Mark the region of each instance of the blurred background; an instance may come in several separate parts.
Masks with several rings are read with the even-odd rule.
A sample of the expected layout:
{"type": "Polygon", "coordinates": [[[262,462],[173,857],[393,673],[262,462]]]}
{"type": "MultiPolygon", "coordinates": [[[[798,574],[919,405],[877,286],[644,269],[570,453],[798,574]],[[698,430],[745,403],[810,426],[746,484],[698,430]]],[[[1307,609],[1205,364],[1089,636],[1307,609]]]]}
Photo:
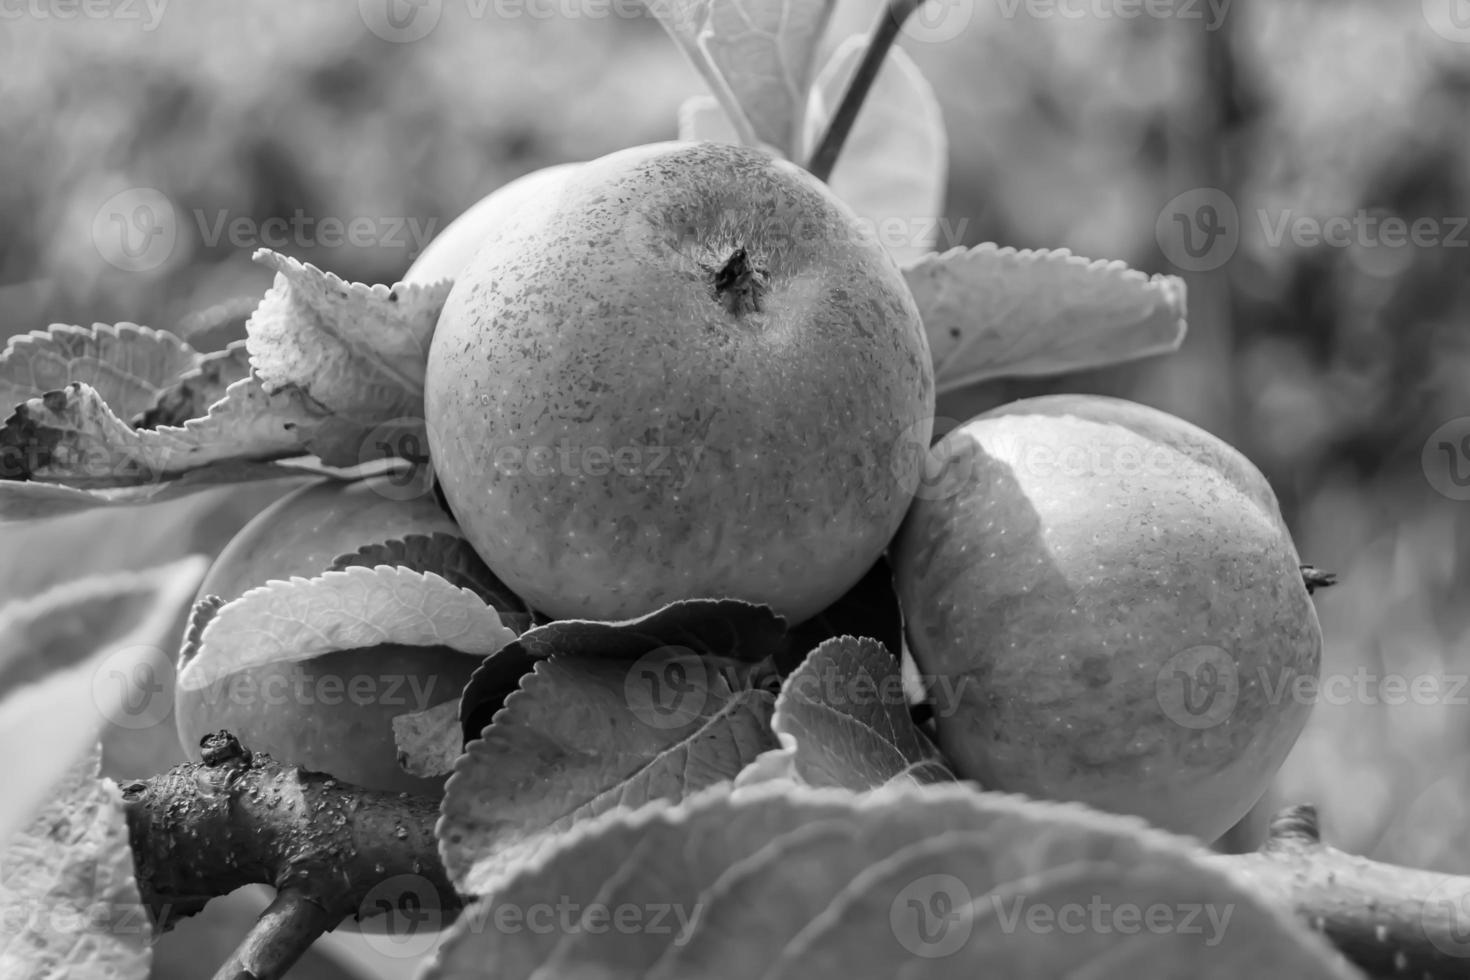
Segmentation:
{"type": "MultiPolygon", "coordinates": [[[[1456,0],[1186,0],[1143,5],[1125,0],[934,0],[902,43],[938,89],[950,137],[948,213],[956,245],[987,241],[1123,260],[1144,271],[1183,274],[1190,287],[1190,335],[1179,355],[1086,375],[990,386],[940,408],[956,419],[1020,395],[1067,390],[1124,395],[1181,415],[1242,448],[1274,484],[1304,559],[1340,575],[1340,585],[1317,594],[1330,687],[1262,812],[1288,800],[1319,804],[1326,836],[1340,847],[1392,862],[1470,873],[1470,310],[1470,6],[1456,0]]],[[[234,339],[271,278],[249,255],[264,244],[358,282],[395,282],[432,233],[493,188],[529,170],[674,136],[677,106],[703,87],[654,20],[596,0],[295,2],[285,0],[101,3],[83,8],[38,0],[0,13],[0,337],[52,324],[132,321],[179,332],[203,349],[234,339]],[[174,209],[173,238],[119,252],[117,232],[144,209],[174,209]]],[[[259,485],[133,511],[88,514],[0,531],[0,591],[25,595],[80,571],[148,565],[191,550],[216,551],[247,518],[289,486],[259,485]]],[[[160,942],[158,977],[196,977],[241,935],[237,907],[160,942]]],[[[170,725],[107,748],[113,773],[144,776],[180,758],[170,725]]],[[[302,966],[301,977],[395,976],[411,965],[379,955],[369,969],[341,950],[302,966]]],[[[872,22],[871,0],[840,0],[827,46],[872,22]]]]}

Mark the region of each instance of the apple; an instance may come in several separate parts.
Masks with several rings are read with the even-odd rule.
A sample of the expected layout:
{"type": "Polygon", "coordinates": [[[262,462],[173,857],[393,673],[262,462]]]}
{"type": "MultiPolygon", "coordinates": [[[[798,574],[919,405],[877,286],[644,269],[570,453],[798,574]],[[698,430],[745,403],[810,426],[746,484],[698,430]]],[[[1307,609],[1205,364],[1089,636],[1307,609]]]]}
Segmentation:
{"type": "Polygon", "coordinates": [[[578,164],[568,163],[547,167],[516,178],[487,195],[458,216],[441,232],[433,238],[412,264],[402,280],[408,283],[428,284],[458,278],[475,253],[490,236],[508,227],[525,205],[558,193],[558,187],[577,170],[578,164]]]}
{"type": "Polygon", "coordinates": [[[1161,411],[1113,398],[1064,395],[1019,401],[977,416],[935,446],[936,461],[963,474],[943,492],[916,501],[894,543],[891,556],[910,649],[936,705],[937,736],[958,774],[991,789],[1087,803],[1102,809],[1135,814],[1167,829],[1213,841],[1259,800],[1307,721],[1311,701],[1300,693],[1317,680],[1321,648],[1320,625],[1301,576],[1299,558],[1267,481],[1244,456],[1209,433],[1161,411]]]}
{"type": "MultiPolygon", "coordinates": [[[[175,719],[184,750],[197,762],[201,737],[221,729],[231,730],[248,748],[373,789],[442,795],[443,781],[413,777],[399,768],[391,718],[457,697],[481,659],[446,647],[383,644],[367,648],[337,651],[300,663],[273,664],[234,673],[203,690],[176,689],[175,719]]],[[[331,480],[317,481],[287,495],[254,517],[225,548],[200,584],[199,597],[214,595],[229,600],[271,580],[320,574],[339,556],[369,544],[417,534],[458,533],[457,526],[430,495],[400,502],[381,477],[350,483],[331,480]]]]}
{"type": "Polygon", "coordinates": [[[554,193],[525,206],[513,228],[486,241],[452,288],[433,337],[425,382],[429,450],[446,499],[471,543],[494,572],[534,607],[559,618],[626,619],[687,597],[728,597],[768,604],[794,622],[809,618],[843,594],[876,562],[903,518],[923,457],[903,450],[912,441],[927,447],[935,401],[931,357],[915,304],[894,261],[826,187],[799,167],[758,150],[726,144],[683,142],[640,146],[585,163],[554,193]]]}

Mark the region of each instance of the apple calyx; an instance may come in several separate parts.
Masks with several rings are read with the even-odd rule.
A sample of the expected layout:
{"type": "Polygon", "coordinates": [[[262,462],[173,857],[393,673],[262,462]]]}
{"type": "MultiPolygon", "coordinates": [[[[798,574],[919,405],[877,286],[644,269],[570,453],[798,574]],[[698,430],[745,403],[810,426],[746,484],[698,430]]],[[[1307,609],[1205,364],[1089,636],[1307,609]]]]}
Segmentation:
{"type": "Polygon", "coordinates": [[[767,272],[751,264],[747,249],[739,245],[712,275],[712,286],[716,298],[728,312],[737,317],[760,311],[762,298],[767,290],[767,272]]]}

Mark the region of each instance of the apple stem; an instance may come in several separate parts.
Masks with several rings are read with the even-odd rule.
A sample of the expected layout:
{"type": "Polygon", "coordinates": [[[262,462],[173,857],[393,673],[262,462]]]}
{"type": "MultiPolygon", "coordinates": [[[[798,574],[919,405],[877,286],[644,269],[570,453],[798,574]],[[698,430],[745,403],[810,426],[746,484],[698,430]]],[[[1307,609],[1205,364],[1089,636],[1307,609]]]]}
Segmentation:
{"type": "Polygon", "coordinates": [[[871,87],[904,22],[917,10],[923,0],[888,0],[872,29],[866,50],[826,130],[807,164],[807,169],[820,180],[827,181],[871,87]]]}
{"type": "Polygon", "coordinates": [[[720,268],[714,272],[712,282],[715,294],[727,311],[737,316],[759,311],[761,296],[764,290],[764,272],[751,264],[747,250],[743,247],[737,247],[720,268]]]}

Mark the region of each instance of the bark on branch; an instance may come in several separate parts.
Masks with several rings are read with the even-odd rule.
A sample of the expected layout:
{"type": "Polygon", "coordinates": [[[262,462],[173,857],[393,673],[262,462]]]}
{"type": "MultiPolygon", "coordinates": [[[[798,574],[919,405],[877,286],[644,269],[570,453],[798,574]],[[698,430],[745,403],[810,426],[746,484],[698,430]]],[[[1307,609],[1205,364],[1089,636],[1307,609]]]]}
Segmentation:
{"type": "MultiPolygon", "coordinates": [[[[262,883],[277,887],[277,895],[216,980],[279,980],[316,938],[349,917],[371,915],[392,907],[392,896],[384,903],[384,884],[401,875],[412,884],[415,904],[436,899],[446,919],[462,906],[440,862],[433,830],[439,808],[431,799],[365,790],[251,753],[225,732],[206,741],[205,761],[123,786],[139,887],[160,931],[243,884],[262,883]]],[[[1309,806],[1288,807],[1273,820],[1268,841],[1257,853],[1207,858],[1250,880],[1259,892],[1327,936],[1353,962],[1373,977],[1470,978],[1470,878],[1397,867],[1346,854],[1321,842],[1314,808],[1309,806]]]]}

